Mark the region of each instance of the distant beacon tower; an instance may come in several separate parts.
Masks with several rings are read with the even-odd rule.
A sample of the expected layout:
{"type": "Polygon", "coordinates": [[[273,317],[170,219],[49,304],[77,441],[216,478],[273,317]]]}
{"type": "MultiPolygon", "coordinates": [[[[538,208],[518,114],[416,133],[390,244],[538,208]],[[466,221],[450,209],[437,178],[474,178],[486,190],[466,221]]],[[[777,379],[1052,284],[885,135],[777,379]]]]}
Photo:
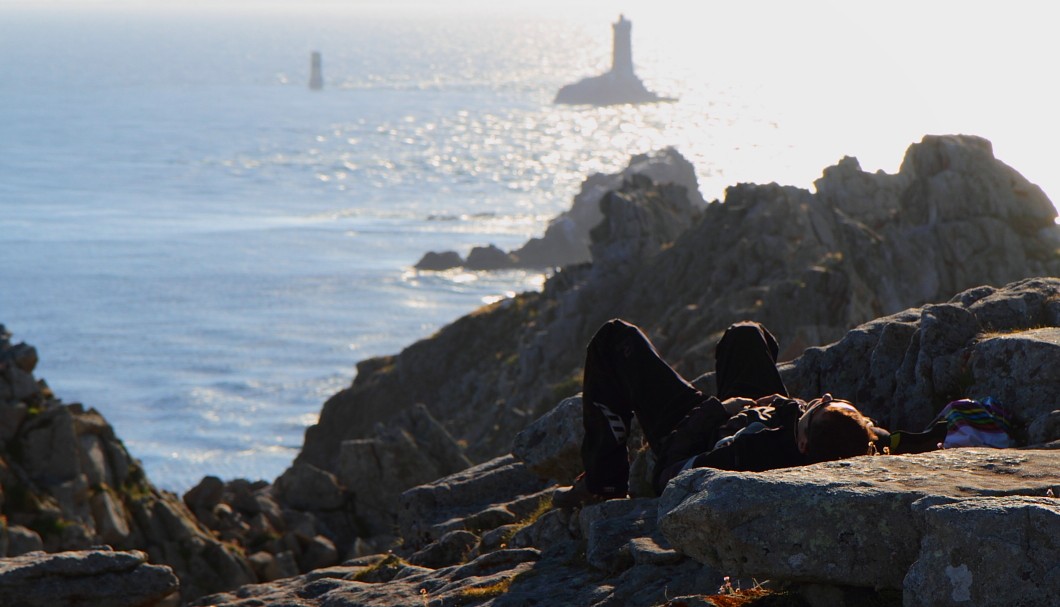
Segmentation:
{"type": "Polygon", "coordinates": [[[313,51],[311,55],[311,72],[309,82],[309,88],[312,90],[320,90],[323,88],[322,65],[321,53],[317,51],[313,51]]]}
{"type": "Polygon", "coordinates": [[[613,58],[612,73],[620,77],[631,77],[634,75],[631,54],[631,21],[625,19],[624,15],[620,15],[620,19],[613,24],[613,58]]]}

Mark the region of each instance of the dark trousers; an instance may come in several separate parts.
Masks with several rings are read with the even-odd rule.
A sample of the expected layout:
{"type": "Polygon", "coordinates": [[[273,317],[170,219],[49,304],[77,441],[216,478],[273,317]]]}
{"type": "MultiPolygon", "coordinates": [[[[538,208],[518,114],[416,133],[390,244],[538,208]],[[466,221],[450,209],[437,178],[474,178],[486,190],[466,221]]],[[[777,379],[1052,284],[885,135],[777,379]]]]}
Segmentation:
{"type": "MultiPolygon", "coordinates": [[[[626,443],[632,417],[636,416],[658,460],[666,459],[667,454],[659,452],[675,431],[681,432],[683,425],[708,398],[672,369],[660,356],[651,342],[637,326],[618,319],[605,323],[588,344],[583,379],[583,420],[585,432],[581,451],[588,489],[594,493],[607,496],[624,496],[628,490],[629,460],[626,443]]],[[[729,327],[716,347],[716,365],[718,400],[737,396],[756,398],[776,393],[787,394],[776,367],[777,342],[764,326],[751,322],[740,322],[729,327]]],[[[701,434],[702,426],[691,430],[701,434]]]]}

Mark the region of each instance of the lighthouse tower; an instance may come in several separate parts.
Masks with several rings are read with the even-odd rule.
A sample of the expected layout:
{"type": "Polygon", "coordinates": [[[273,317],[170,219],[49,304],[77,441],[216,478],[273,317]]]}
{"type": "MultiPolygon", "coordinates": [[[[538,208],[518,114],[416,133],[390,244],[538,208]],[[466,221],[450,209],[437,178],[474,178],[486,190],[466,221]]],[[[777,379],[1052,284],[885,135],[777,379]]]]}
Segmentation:
{"type": "Polygon", "coordinates": [[[669,101],[648,90],[634,73],[631,48],[631,22],[620,14],[619,20],[613,24],[613,62],[610,70],[598,76],[589,77],[562,87],[557,94],[554,102],[560,104],[579,104],[604,105],[669,101]]]}
{"type": "Polygon", "coordinates": [[[323,88],[322,63],[321,53],[317,51],[311,52],[311,71],[309,83],[309,88],[312,90],[320,90],[323,88]]]}
{"type": "Polygon", "coordinates": [[[631,50],[631,21],[628,20],[621,14],[619,20],[613,24],[613,63],[611,71],[616,76],[620,78],[634,77],[631,50]]]}

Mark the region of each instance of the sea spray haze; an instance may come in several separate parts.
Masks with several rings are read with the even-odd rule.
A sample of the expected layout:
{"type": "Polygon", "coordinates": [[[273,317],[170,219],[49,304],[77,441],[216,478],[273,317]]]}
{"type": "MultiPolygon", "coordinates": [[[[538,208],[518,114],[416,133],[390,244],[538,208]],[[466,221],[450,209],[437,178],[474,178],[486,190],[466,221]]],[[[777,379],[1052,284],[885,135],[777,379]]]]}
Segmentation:
{"type": "MultiPolygon", "coordinates": [[[[273,478],[290,462],[325,397],[350,381],[356,360],[399,349],[486,301],[541,284],[539,273],[416,273],[410,268],[425,250],[466,249],[487,242],[509,249],[542,230],[549,217],[565,209],[586,173],[619,170],[631,154],[673,144],[696,163],[705,196],[714,198],[731,182],[775,180],[805,186],[844,153],[860,156],[864,166],[894,169],[906,145],[928,131],[977,130],[974,98],[957,86],[914,96],[889,68],[855,70],[857,59],[889,57],[887,39],[859,54],[837,53],[859,39],[847,30],[815,24],[811,42],[783,18],[752,20],[748,12],[719,6],[709,22],[659,10],[632,10],[634,63],[649,88],[681,99],[673,104],[597,108],[552,106],[557,87],[600,70],[609,63],[611,9],[548,16],[385,13],[321,8],[311,12],[238,8],[169,10],[0,7],[0,213],[5,254],[0,321],[42,352],[39,374],[64,398],[101,409],[160,486],[184,490],[205,474],[273,478]],[[323,53],[324,90],[308,91],[310,52],[323,53]],[[893,110],[922,109],[901,121],[893,110]],[[843,78],[820,78],[826,69],[841,70],[843,78]],[[757,31],[753,46],[741,32],[757,31]]],[[[1022,169],[1004,136],[1009,123],[984,122],[1000,157],[1022,169]]],[[[1044,95],[1029,95],[1029,110],[1038,109],[1044,95]]]]}

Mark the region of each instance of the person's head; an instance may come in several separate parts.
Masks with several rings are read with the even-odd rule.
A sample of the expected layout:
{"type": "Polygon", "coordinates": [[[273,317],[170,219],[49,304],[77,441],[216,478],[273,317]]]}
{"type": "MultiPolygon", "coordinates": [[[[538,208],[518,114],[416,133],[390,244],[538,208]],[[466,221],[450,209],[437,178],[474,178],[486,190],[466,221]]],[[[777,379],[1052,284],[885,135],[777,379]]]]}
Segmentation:
{"type": "Polygon", "coordinates": [[[860,413],[852,404],[846,401],[834,399],[827,394],[823,397],[811,402],[805,413],[800,418],[797,425],[797,437],[798,447],[811,463],[843,459],[869,453],[869,444],[877,438],[872,429],[871,421],[860,413]]]}

